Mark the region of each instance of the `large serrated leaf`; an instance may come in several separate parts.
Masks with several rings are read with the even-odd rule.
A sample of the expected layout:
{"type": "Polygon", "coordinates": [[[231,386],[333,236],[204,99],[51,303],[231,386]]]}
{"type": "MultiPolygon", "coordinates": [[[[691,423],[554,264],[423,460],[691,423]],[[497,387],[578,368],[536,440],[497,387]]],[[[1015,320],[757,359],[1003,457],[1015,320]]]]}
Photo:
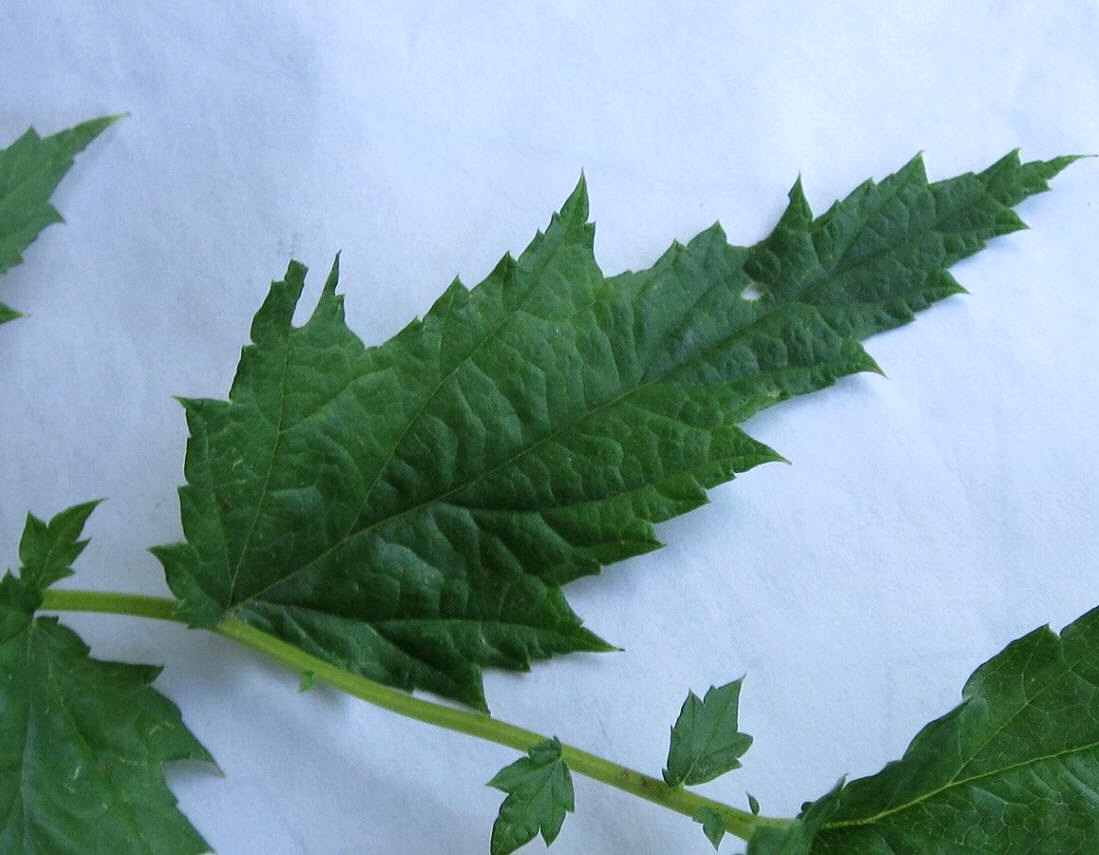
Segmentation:
{"type": "Polygon", "coordinates": [[[919,158],[879,184],[868,182],[815,220],[798,184],[773,235],[751,249],[730,245],[716,224],[686,245],[676,244],[650,269],[605,279],[594,261],[584,182],[517,260],[507,255],[476,289],[455,282],[425,316],[382,346],[368,348],[345,326],[335,267],[311,319],[298,329],[291,324],[306,272],[295,262],[258,311],[228,401],[185,401],[190,434],[181,504],[186,542],[156,549],[184,614],[194,625],[211,626],[228,613],[357,673],[403,688],[421,687],[483,707],[482,667],[526,669],[532,660],[570,651],[607,649],[568,608],[560,586],[608,563],[657,548],[653,525],[703,504],[706,490],[778,455],[736,426],[764,406],[829,385],[843,375],[877,368],[858,339],[909,321],[915,312],[961,289],[946,269],[994,237],[1022,227],[1011,206],[1040,189],[1072,158],[1024,164],[1013,153],[983,172],[929,185],[919,158]]]}
{"type": "Polygon", "coordinates": [[[21,547],[25,578],[6,575],[0,582],[0,853],[14,855],[196,855],[210,848],[176,807],[176,801],[165,782],[163,764],[186,759],[213,761],[209,754],[183,724],[177,706],[149,686],[159,673],[159,667],[94,660],[79,637],[52,618],[35,616],[42,601],[40,583],[68,574],[68,564],[85,545],[78,539],[93,502],[64,511],[47,524],[30,517],[21,547]]]}
{"type": "MultiPolygon", "coordinates": [[[[73,163],[73,158],[118,117],[105,117],[82,123],[68,130],[43,138],[31,128],[7,148],[0,150],[0,275],[22,261],[22,252],[47,225],[63,221],[61,216],[49,202],[50,196],[73,163]]],[[[0,324],[18,317],[19,313],[0,303],[0,324]]]]}

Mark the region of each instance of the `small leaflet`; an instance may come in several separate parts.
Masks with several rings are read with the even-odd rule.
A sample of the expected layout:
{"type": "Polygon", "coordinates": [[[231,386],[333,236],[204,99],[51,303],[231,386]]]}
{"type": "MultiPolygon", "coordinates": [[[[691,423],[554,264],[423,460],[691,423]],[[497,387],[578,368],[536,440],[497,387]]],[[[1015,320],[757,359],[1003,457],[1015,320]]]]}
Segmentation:
{"type": "Polygon", "coordinates": [[[712,807],[704,806],[697,810],[692,818],[701,824],[705,835],[716,851],[718,849],[725,834],[725,828],[724,821],[720,813],[712,807]]]}
{"type": "Polygon", "coordinates": [[[567,812],[574,811],[574,796],[571,775],[562,757],[562,746],[558,739],[552,738],[530,748],[527,756],[504,768],[487,784],[508,794],[502,805],[493,827],[491,839],[491,855],[508,855],[527,843],[540,833],[547,846],[553,843],[559,832],[567,812]]]}
{"type": "Polygon", "coordinates": [[[752,737],[738,730],[738,703],[743,677],[720,687],[710,687],[703,700],[690,691],[671,733],[667,765],[663,773],[665,782],[671,786],[694,785],[710,781],[727,772],[742,766],[739,759],[752,744],[752,737]]]}
{"type": "Polygon", "coordinates": [[[41,590],[74,573],[71,565],[83,551],[89,541],[79,539],[88,518],[100,502],[90,501],[67,509],[57,514],[48,523],[29,513],[19,547],[19,555],[21,563],[20,579],[32,587],[41,590]]]}

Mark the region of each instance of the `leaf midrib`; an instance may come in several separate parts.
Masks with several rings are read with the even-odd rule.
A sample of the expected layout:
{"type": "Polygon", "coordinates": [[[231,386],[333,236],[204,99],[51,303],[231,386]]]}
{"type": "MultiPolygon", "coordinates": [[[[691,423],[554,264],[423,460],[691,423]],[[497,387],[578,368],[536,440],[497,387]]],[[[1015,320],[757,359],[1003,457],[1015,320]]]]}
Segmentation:
{"type": "MultiPolygon", "coordinates": [[[[680,785],[685,784],[691,786],[707,782],[690,780],[696,770],[702,763],[723,751],[712,747],[719,737],[719,726],[728,710],[735,705],[737,709],[733,716],[734,721],[739,715],[739,697],[727,699],[721,709],[714,717],[715,724],[707,728],[702,721],[702,714],[705,710],[705,701],[693,693],[697,706],[692,708],[691,721],[691,730],[707,730],[704,741],[693,754],[690,764],[680,779],[680,785]]],[[[731,760],[732,764],[726,772],[741,768],[740,758],[744,752],[731,760]]],[[[741,743],[746,736],[751,746],[751,737],[740,732],[738,727],[735,733],[741,743]]]]}
{"type": "MultiPolygon", "coordinates": [[[[385,621],[365,621],[352,617],[337,615],[304,605],[268,602],[267,605],[299,612],[309,612],[325,618],[335,617],[367,626],[379,640],[400,654],[418,663],[426,669],[448,681],[460,683],[460,679],[442,667],[437,663],[425,658],[416,650],[407,648],[380,629],[379,625],[387,623],[413,623],[421,621],[439,623],[464,623],[475,624],[492,623],[534,631],[544,635],[556,635],[563,639],[570,639],[568,634],[557,629],[516,623],[512,621],[478,618],[421,618],[385,621]]],[[[473,663],[474,669],[480,669],[480,664],[473,663]]],[[[488,645],[498,650],[497,645],[488,645]]]]}
{"type": "Polygon", "coordinates": [[[364,624],[372,628],[390,624],[437,623],[478,624],[496,624],[506,627],[514,627],[541,631],[548,633],[559,633],[564,639],[568,634],[553,627],[543,627],[532,624],[497,618],[488,618],[480,617],[474,618],[430,616],[386,619],[380,620],[362,620],[356,617],[321,610],[311,606],[273,601],[263,601],[268,606],[285,608],[297,611],[307,611],[326,618],[332,617],[364,624]]]}
{"type": "MultiPolygon", "coordinates": [[[[555,803],[553,798],[555,778],[560,767],[564,766],[564,760],[559,752],[557,756],[545,770],[545,775],[536,792],[529,801],[529,815],[537,821],[539,832],[545,836],[547,826],[552,827],[553,819],[552,813],[555,803]],[[548,801],[551,815],[548,823],[544,823],[539,808],[545,806],[538,803],[544,800],[548,801]]],[[[509,794],[509,798],[515,795],[509,794]]],[[[562,812],[566,812],[562,806],[562,812]]]]}
{"type": "MultiPolygon", "coordinates": [[[[479,342],[447,371],[445,375],[441,376],[430,392],[423,400],[390,448],[365,493],[360,511],[354,517],[351,525],[339,540],[344,542],[351,537],[356,521],[369,502],[395,454],[413,427],[437,396],[449,379],[477,353],[487,343],[491,341],[524,310],[526,306],[534,297],[538,289],[532,286],[524,299],[485,334],[479,342]]],[[[546,270],[564,246],[563,239],[555,245],[549,257],[544,260],[538,272],[538,279],[544,276],[546,270]]],[[[505,292],[507,284],[506,278],[501,285],[501,300],[506,298],[505,292]]],[[[445,331],[445,320],[440,335],[440,347],[445,331]]],[[[566,234],[572,229],[574,224],[570,223],[566,228],[566,234]]],[[[548,229],[543,238],[548,237],[548,229]]]]}
{"type": "MultiPolygon", "coordinates": [[[[532,287],[526,297],[497,324],[466,354],[443,376],[437,382],[408,421],[388,452],[367,489],[360,510],[352,520],[351,525],[333,545],[305,564],[270,585],[234,604],[230,593],[230,608],[238,608],[258,598],[264,593],[309,568],[352,538],[361,535],[387,520],[380,520],[365,529],[354,532],[355,523],[368,503],[390,462],[406,436],[449,379],[481,348],[524,311],[526,304],[533,299],[537,289],[532,287]]],[[[548,258],[543,261],[538,274],[540,278],[564,245],[563,239],[556,245],[548,258]]],[[[266,484],[257,503],[255,519],[259,517],[260,509],[266,496],[266,484]]],[[[274,451],[281,437],[281,431],[276,438],[273,448],[269,473],[273,470],[275,455],[274,451]]],[[[234,589],[240,566],[244,560],[246,549],[242,551],[233,580],[234,589]]],[[[387,519],[394,519],[415,508],[411,508],[393,515],[387,519]]],[[[431,504],[437,501],[445,501],[444,495],[424,504],[431,504]]],[[[285,397],[285,386],[280,401],[280,411],[285,397]]],[[[566,230],[573,228],[571,223],[566,230]]]]}
{"type": "MultiPolygon", "coordinates": [[[[282,443],[286,396],[286,386],[292,343],[292,338],[288,335],[284,345],[284,358],[279,380],[280,388],[278,417],[275,426],[275,439],[272,445],[267,470],[251,522],[236,563],[231,574],[228,600],[232,602],[241,568],[255,533],[274,469],[278,451],[282,443]]],[[[228,550],[228,540],[224,542],[228,550]]]]}

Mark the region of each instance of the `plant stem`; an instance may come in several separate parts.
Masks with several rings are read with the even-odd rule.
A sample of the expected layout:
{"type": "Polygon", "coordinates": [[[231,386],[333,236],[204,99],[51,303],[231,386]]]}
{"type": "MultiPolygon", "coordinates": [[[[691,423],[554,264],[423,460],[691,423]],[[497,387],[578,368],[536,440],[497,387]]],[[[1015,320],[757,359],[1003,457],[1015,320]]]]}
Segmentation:
{"type": "MultiPolygon", "coordinates": [[[[215,628],[218,633],[265,655],[302,674],[310,674],[318,681],[377,706],[407,717],[523,751],[546,739],[543,735],[493,718],[488,715],[425,700],[346,671],[230,616],[215,628]]],[[[562,754],[567,765],[573,771],[685,815],[693,817],[704,806],[721,814],[727,832],[747,841],[758,826],[786,826],[791,820],[758,816],[680,788],[670,787],[662,781],[569,745],[563,745],[562,754]]],[[[53,611],[77,611],[109,613],[183,622],[176,614],[176,601],[164,598],[129,594],[71,590],[46,590],[41,609],[53,611]]]]}
{"type": "Polygon", "coordinates": [[[142,595],[78,590],[48,589],[44,592],[44,600],[40,609],[54,611],[76,611],[106,613],[152,618],[170,621],[183,622],[176,614],[175,602],[171,599],[142,595]]]}

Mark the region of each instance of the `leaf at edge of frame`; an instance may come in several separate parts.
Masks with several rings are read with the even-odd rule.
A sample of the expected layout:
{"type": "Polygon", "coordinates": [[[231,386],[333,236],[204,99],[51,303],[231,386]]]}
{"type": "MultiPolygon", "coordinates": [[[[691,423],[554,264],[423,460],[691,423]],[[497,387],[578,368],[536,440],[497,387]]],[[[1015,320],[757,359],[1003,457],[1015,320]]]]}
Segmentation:
{"type": "Polygon", "coordinates": [[[147,855],[198,855],[211,849],[178,809],[165,780],[163,764],[179,760],[214,761],[181,720],[177,706],[150,686],[161,668],[95,660],[79,637],[52,617],[35,616],[43,598],[36,580],[57,578],[86,543],[78,539],[93,502],[60,512],[47,524],[29,516],[22,543],[31,545],[22,559],[35,569],[27,580],[7,573],[0,582],[0,710],[0,769],[0,853],[15,855],[113,855],[123,852],[147,855]]]}
{"type": "MultiPolygon", "coordinates": [[[[107,127],[121,117],[109,116],[84,122],[72,128],[44,138],[31,128],[5,149],[0,149],[0,275],[22,262],[22,252],[47,225],[64,221],[48,200],[73,163],[73,158],[107,127]]],[[[21,314],[0,302],[0,324],[18,318],[21,314]]]]}
{"type": "Polygon", "coordinates": [[[921,729],[900,760],[889,762],[879,773],[842,784],[806,808],[797,822],[783,828],[759,828],[751,839],[747,855],[905,855],[910,853],[978,851],[1000,853],[1094,851],[1099,845],[1099,655],[1099,609],[1091,610],[1066,627],[1059,636],[1045,626],[1011,642],[1005,649],[979,667],[966,682],[961,705],[921,729]]]}
{"type": "Polygon", "coordinates": [[[877,774],[848,782],[839,793],[836,805],[816,837],[812,851],[824,855],[933,852],[977,851],[1005,853],[1099,852],[1099,609],[1093,609],[1063,629],[1060,635],[1044,626],[1016,640],[974,672],[965,685],[962,704],[919,731],[901,759],[888,764],[877,774]]]}

